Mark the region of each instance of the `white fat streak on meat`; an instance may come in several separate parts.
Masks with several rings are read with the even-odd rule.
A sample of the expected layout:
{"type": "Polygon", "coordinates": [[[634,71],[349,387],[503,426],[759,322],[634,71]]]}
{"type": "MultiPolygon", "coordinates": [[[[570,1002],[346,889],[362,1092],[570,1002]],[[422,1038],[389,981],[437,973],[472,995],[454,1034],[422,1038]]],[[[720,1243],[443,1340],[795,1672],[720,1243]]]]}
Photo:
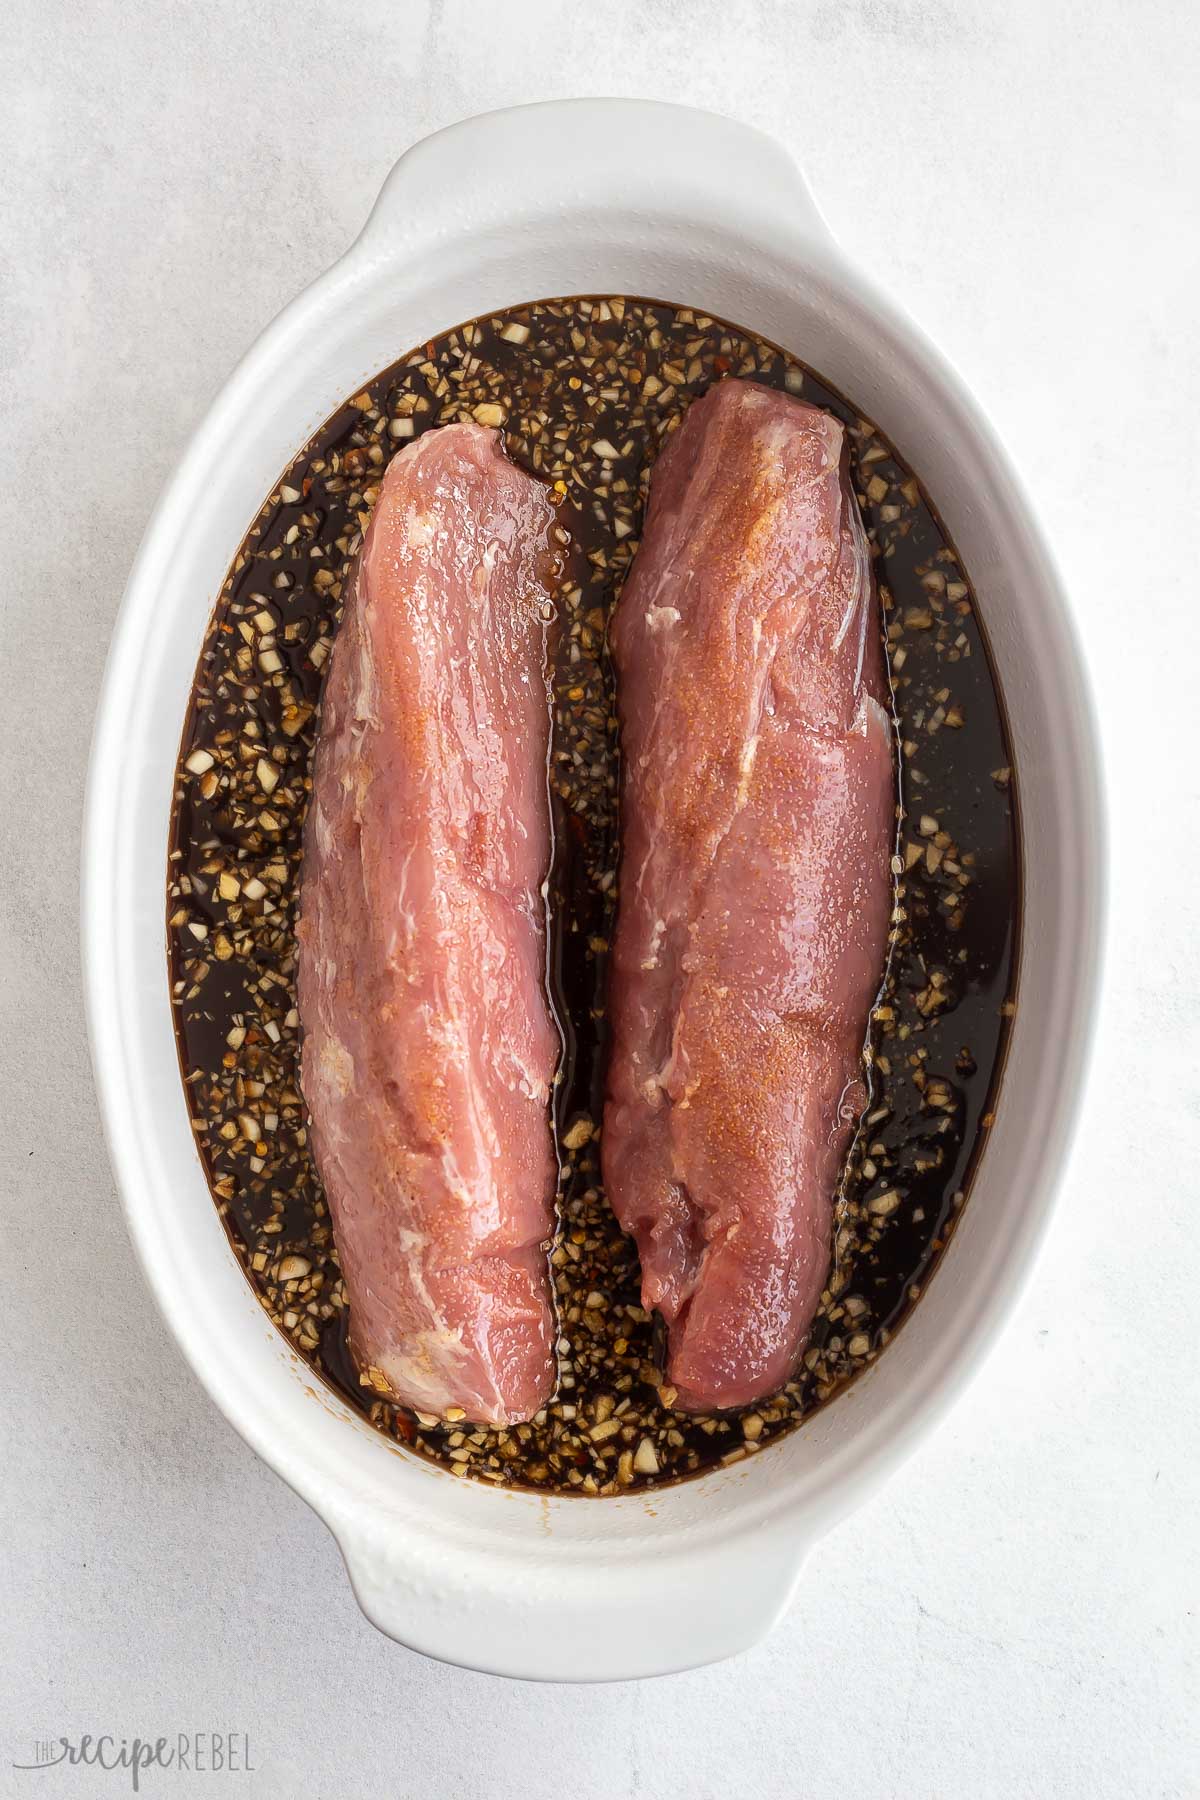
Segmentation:
{"type": "MultiPolygon", "coordinates": [[[[431,1322],[425,1329],[407,1335],[403,1347],[383,1350],[376,1365],[387,1379],[395,1393],[420,1410],[441,1413],[456,1402],[463,1391],[464,1366],[468,1356],[461,1329],[450,1323],[424,1277],[428,1246],[421,1233],[401,1230],[397,1235],[397,1248],[410,1260],[415,1295],[431,1322]]],[[[482,1410],[493,1411],[501,1399],[493,1385],[481,1393],[476,1382],[471,1390],[482,1404],[482,1410]]]]}
{"type": "Polygon", "coordinates": [[[666,921],[661,917],[655,920],[651,935],[648,956],[642,963],[643,969],[650,970],[658,966],[659,952],[666,926],[666,921]]]}

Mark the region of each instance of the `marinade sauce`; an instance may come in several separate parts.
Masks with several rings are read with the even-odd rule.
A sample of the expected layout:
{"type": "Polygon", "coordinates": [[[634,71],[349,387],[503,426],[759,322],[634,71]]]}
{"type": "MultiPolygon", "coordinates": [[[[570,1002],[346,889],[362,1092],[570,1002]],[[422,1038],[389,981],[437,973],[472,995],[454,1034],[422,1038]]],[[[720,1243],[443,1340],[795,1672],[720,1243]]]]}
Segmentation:
{"type": "Polygon", "coordinates": [[[415,349],[352,396],[295,459],[265,503],[226,578],[199,663],[177,771],[168,884],[168,938],[180,1059],[199,1151],[234,1247],[266,1310],[309,1363],[380,1429],[460,1474],[491,1482],[584,1494],[625,1493],[753,1455],[833,1395],[880,1354],[919,1296],[952,1234],[994,1115],[1014,1000],[1020,887],[1015,791],[1003,709],[968,577],[919,483],[879,431],[805,365],[750,333],[689,308],[610,295],[530,303],[469,322],[415,349]],[[637,546],[653,462],[692,399],[725,377],[782,387],[835,414],[848,428],[852,477],[872,549],[895,702],[901,798],[891,956],[869,1035],[871,1103],[846,1167],[829,1279],[800,1370],[781,1393],[742,1411],[699,1418],[678,1413],[662,1372],[662,1324],[640,1307],[637,1251],[615,1223],[600,1178],[608,955],[617,904],[619,741],[606,625],[637,546]],[[553,1110],[561,1167],[557,1233],[548,1247],[559,1319],[559,1391],[535,1421],[504,1431],[418,1416],[363,1387],[346,1345],[347,1306],[299,1089],[294,936],[304,817],[328,655],[348,580],[387,460],[422,431],[460,418],[502,428],[508,455],[549,484],[558,505],[556,615],[546,642],[554,721],[548,773],[555,850],[548,881],[548,985],[565,1046],[553,1110]]]}

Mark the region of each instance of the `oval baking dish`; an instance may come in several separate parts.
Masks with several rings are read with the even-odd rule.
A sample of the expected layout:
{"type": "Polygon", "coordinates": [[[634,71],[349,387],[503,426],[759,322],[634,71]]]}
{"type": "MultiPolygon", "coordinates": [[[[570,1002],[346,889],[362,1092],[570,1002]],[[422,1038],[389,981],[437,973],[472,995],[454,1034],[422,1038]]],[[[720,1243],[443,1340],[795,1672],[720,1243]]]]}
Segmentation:
{"type": "Polygon", "coordinates": [[[1082,666],[1059,584],[1013,473],[987,425],[946,363],[835,247],[791,159],[761,134],[713,115],[646,102],[582,101],[523,108],[470,120],[418,144],[394,168],[357,243],[265,331],[213,405],[161,497],[131,576],[110,654],[93,749],[85,823],[83,925],[91,1045],[110,1149],[134,1238],[155,1295],[192,1366],[234,1426],[330,1525],[367,1616],[396,1639],[441,1658],[508,1675],[579,1680],[636,1677],[710,1662],[754,1643],[786,1606],[811,1542],[895,1467],[977,1368],[1031,1265],[1076,1110],[1101,955],[1103,840],[1098,753],[1082,666]],[[927,485],[977,590],[1008,712],[1017,768],[1037,773],[1022,786],[1023,917],[1019,1007],[998,1117],[942,1272],[879,1362],[798,1430],[755,1458],[651,1495],[580,1502],[464,1482],[390,1444],[313,1376],[269,1321],[243,1277],[208,1192],[178,1077],[161,909],[175,757],[200,645],[231,556],[280,470],[338,404],[404,350],[456,322],[538,295],[620,292],[661,295],[738,323],[791,350],[869,413],[927,485]]]}

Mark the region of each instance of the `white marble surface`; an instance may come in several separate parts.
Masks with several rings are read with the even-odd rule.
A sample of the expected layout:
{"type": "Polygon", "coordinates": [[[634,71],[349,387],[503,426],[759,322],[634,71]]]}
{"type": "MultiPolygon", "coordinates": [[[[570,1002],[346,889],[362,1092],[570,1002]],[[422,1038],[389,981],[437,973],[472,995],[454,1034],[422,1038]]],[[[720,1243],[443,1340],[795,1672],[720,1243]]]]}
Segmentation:
{"type": "Polygon", "coordinates": [[[255,1774],[146,1777],[142,1791],[280,1796],[609,1797],[1111,1797],[1200,1795],[1196,1733],[1196,1214],[1200,1144],[1200,825],[1196,752],[1197,580],[1200,23],[1191,0],[741,0],[583,4],[133,0],[6,0],[0,63],[0,482],[4,488],[0,1073],[3,1080],[4,1439],[0,1544],[0,1794],[128,1792],[123,1775],[15,1772],[41,1735],[235,1729],[249,1733],[255,1774]],[[102,1148],[82,1032],[76,945],[76,864],[82,783],[94,697],[124,578],[154,495],[201,410],[256,329],[349,241],[393,156],[431,128],[496,104],[590,92],[687,98],[758,122],[796,149],[836,234],[891,285],[964,370],[1030,480],[1078,607],[1105,725],[1115,829],[1113,955],[1086,1125],[1038,1278],[971,1397],[881,1497],[819,1546],[790,1617],[769,1643],[734,1664],[654,1683],[579,1690],[506,1683],[425,1662],[377,1636],[356,1611],[332,1539],[220,1419],[176,1353],[135,1268],[102,1148]]]}

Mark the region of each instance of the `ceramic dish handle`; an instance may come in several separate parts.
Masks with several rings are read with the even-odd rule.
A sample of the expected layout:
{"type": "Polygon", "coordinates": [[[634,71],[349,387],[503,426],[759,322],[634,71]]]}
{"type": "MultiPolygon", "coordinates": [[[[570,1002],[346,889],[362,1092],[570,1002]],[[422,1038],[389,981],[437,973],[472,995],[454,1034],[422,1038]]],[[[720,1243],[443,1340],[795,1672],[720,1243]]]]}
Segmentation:
{"type": "MultiPolygon", "coordinates": [[[[807,1551],[790,1527],[785,1534],[747,1533],[690,1550],[677,1539],[665,1541],[662,1554],[623,1554],[619,1542],[598,1557],[595,1544],[554,1544],[552,1526],[545,1556],[488,1553],[467,1544],[450,1557],[423,1549],[408,1533],[345,1517],[333,1526],[362,1612],[388,1637],[426,1654],[483,1670],[528,1679],[562,1681],[631,1679],[674,1672],[729,1658],[766,1637],[790,1602],[807,1551]]],[[[571,1508],[605,1507],[609,1502],[572,1499],[562,1503],[571,1508]]]]}
{"type": "Polygon", "coordinates": [[[608,99],[542,103],[479,115],[429,136],[407,152],[390,171],[359,242],[359,249],[395,252],[397,238],[424,241],[468,228],[488,233],[499,216],[511,218],[514,193],[535,193],[542,213],[550,206],[567,218],[618,210],[627,218],[630,209],[704,222],[723,215],[741,219],[762,212],[777,235],[782,213],[794,233],[828,247],[833,241],[797,165],[777,142],[752,127],[706,111],[664,103],[608,99]]]}

